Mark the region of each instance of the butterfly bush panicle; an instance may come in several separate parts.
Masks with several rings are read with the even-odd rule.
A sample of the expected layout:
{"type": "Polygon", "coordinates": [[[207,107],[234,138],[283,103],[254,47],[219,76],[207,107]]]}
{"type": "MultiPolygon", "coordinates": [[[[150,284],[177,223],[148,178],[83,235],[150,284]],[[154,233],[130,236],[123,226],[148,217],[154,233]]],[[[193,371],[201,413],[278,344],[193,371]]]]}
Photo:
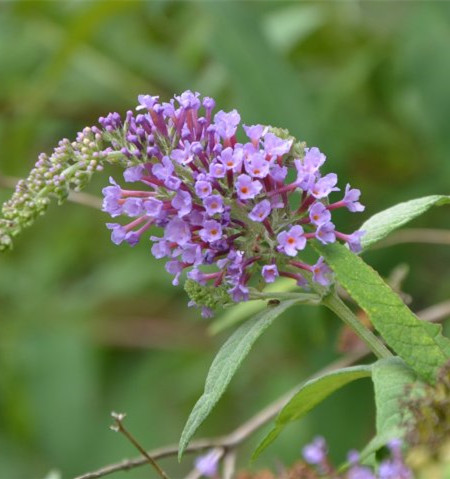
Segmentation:
{"type": "MultiPolygon", "coordinates": [[[[346,208],[353,213],[365,209],[359,202],[360,191],[347,185],[342,199],[330,203],[329,195],[338,191],[336,173],[322,174],[320,170],[327,158],[317,147],[307,148],[288,135],[286,131],[261,125],[243,125],[243,132],[237,133],[241,118],[237,111],[214,113],[215,101],[188,90],[168,102],[160,102],[157,96],[140,95],[137,113],[128,112],[123,120],[116,112],[100,119],[101,126],[113,149],[128,158],[129,166],[124,173],[124,180],[130,187],[121,186],[111,178],[110,185],[104,188],[103,209],[113,217],[126,216],[130,221],[108,223],[112,240],[116,245],[125,242],[133,246],[155,225],[161,233],[150,236],[153,256],[167,259],[166,270],[174,276],[174,284],[178,284],[180,275],[186,272],[189,291],[198,291],[191,283],[214,290],[218,288],[223,299],[223,289],[234,302],[248,300],[252,285],[271,283],[279,276],[290,277],[303,287],[314,282],[326,287],[331,281],[331,270],[321,257],[314,265],[301,260],[301,254],[311,240],[326,244],[341,240],[356,252],[360,251],[361,230],[350,234],[335,230],[331,212],[338,208],[346,208]]],[[[196,293],[190,303],[203,307],[203,314],[208,317],[216,300],[202,301],[196,293]]]]}
{"type": "MultiPolygon", "coordinates": [[[[126,167],[129,163],[129,159],[115,149],[116,144],[111,145],[109,141],[105,139],[105,132],[96,126],[84,128],[77,136],[73,143],[67,139],[61,140],[50,156],[43,153],[39,155],[38,159],[28,177],[19,181],[11,198],[3,204],[0,217],[0,251],[11,247],[13,238],[25,228],[33,224],[37,217],[44,213],[52,199],[56,199],[60,204],[65,201],[71,190],[79,191],[86,186],[95,172],[102,171],[105,162],[116,163],[126,167]]],[[[132,203],[128,203],[126,208],[127,214],[137,213],[132,203]]],[[[115,193],[111,191],[110,198],[120,195],[120,186],[114,185],[115,193]]],[[[116,115],[116,120],[113,124],[116,129],[121,127],[120,121],[116,115]]],[[[117,214],[121,214],[122,208],[117,208],[117,214]]]]}

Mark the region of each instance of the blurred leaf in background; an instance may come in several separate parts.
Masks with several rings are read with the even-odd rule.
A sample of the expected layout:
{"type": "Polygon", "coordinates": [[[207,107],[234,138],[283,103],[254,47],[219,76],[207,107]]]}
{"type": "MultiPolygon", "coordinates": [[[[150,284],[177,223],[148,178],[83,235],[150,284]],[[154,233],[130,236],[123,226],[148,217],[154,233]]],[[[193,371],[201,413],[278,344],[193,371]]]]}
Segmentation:
{"type": "MultiPolygon", "coordinates": [[[[73,138],[77,131],[108,112],[132,109],[139,93],[159,94],[166,99],[188,88],[216,98],[218,109],[239,108],[245,123],[266,123],[290,129],[292,133],[325,151],[331,168],[362,191],[366,217],[394,203],[423,195],[448,193],[450,173],[448,124],[450,69],[450,4],[442,2],[219,2],[125,1],[101,2],[72,0],[67,2],[5,1],[0,6],[0,200],[11,194],[4,176],[25,176],[41,151],[49,152],[61,137],[73,138]]],[[[11,479],[43,478],[54,468],[65,478],[135,454],[129,445],[108,430],[111,409],[128,412],[128,426],[148,448],[176,442],[189,411],[201,393],[208,366],[227,333],[210,339],[206,333],[207,323],[186,307],[185,292],[172,286],[162,264],[154,260],[144,243],[133,249],[111,245],[103,212],[69,203],[62,208],[52,207],[47,215],[18,239],[14,252],[0,256],[0,477],[11,479]]],[[[200,434],[223,434],[336,356],[335,345],[340,325],[322,310],[296,307],[260,341],[200,434]]],[[[293,427],[253,467],[272,466],[279,460],[289,463],[297,459],[302,445],[316,434],[323,434],[338,461],[346,450],[365,444],[373,432],[373,405],[368,384],[353,384],[326,401],[297,428],[293,427]],[[351,408],[353,422],[349,429],[347,411],[351,408]]],[[[416,309],[447,298],[450,289],[449,248],[410,244],[369,252],[365,258],[385,275],[399,262],[409,263],[412,271],[405,285],[416,309]]],[[[417,226],[448,227],[448,210],[435,210],[413,224],[417,226]]],[[[109,174],[119,177],[122,172],[112,169],[92,183],[89,193],[99,196],[109,174]]],[[[177,477],[190,466],[188,459],[180,466],[169,460],[167,470],[177,477]]],[[[244,465],[261,431],[239,458],[244,465]]],[[[352,225],[338,224],[340,229],[353,230],[363,219],[355,218],[352,225]]],[[[139,471],[131,471],[126,478],[143,477],[139,471]]]]}

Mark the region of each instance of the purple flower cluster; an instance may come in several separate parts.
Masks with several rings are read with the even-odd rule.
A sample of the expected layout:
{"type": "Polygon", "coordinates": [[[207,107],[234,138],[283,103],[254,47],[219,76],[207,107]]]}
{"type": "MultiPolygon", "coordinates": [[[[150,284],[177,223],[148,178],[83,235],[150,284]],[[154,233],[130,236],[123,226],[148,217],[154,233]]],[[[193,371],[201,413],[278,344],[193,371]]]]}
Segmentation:
{"type": "Polygon", "coordinates": [[[382,461],[379,466],[377,474],[371,467],[361,465],[358,451],[350,451],[348,454],[349,469],[342,475],[337,475],[328,457],[328,452],[326,443],[324,438],[319,436],[303,448],[302,452],[304,460],[309,464],[315,467],[320,474],[324,474],[328,477],[333,477],[345,479],[413,479],[412,471],[405,465],[401,449],[402,444],[400,440],[392,440],[388,445],[391,457],[382,461]]]}
{"type": "Polygon", "coordinates": [[[330,282],[331,271],[322,258],[312,265],[300,260],[299,253],[305,249],[309,240],[316,240],[324,244],[341,240],[357,253],[360,249],[361,231],[345,234],[336,230],[331,218],[332,210],[344,207],[353,213],[365,209],[359,202],[360,191],[347,185],[343,198],[336,202],[330,202],[327,197],[338,190],[336,173],[321,174],[320,169],[327,157],[316,148],[306,148],[282,131],[260,125],[242,126],[247,139],[240,143],[236,137],[241,115],[237,111],[212,113],[216,102],[212,99],[187,91],[167,103],[159,102],[159,98],[148,95],[139,96],[138,114],[129,111],[123,120],[117,112],[99,120],[113,147],[130,160],[124,175],[125,182],[140,184],[126,190],[111,179],[111,186],[104,188],[103,209],[113,217],[127,216],[131,219],[127,224],[109,223],[113,243],[119,244],[125,241],[134,246],[152,225],[161,228],[162,236],[151,236],[153,256],[167,259],[166,270],[174,276],[173,284],[178,284],[180,276],[186,270],[188,278],[202,285],[225,285],[234,302],[248,299],[252,277],[270,283],[280,276],[292,278],[301,286],[307,286],[311,280],[326,287],[330,282]]]}

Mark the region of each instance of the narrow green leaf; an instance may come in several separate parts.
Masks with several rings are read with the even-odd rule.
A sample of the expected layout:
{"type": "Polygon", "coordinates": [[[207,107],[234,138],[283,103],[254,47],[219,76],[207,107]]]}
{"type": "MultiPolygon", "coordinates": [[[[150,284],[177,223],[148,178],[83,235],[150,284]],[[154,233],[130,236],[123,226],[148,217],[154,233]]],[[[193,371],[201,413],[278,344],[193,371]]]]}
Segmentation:
{"type": "Polygon", "coordinates": [[[363,249],[367,249],[372,245],[385,237],[392,232],[425,212],[433,206],[438,206],[450,203],[450,196],[444,195],[434,195],[412,200],[398,204],[376,214],[363,223],[363,225],[359,228],[367,233],[362,238],[362,245],[363,249]]]}
{"type": "Polygon", "coordinates": [[[402,403],[406,398],[408,394],[406,387],[409,384],[414,384],[414,391],[418,391],[423,383],[419,381],[415,372],[398,357],[383,359],[374,363],[372,370],[372,379],[374,386],[376,410],[376,428],[377,434],[364,449],[361,453],[362,460],[367,457],[395,438],[402,438],[404,434],[404,423],[406,420],[404,409],[402,403]]]}
{"type": "Polygon", "coordinates": [[[437,370],[450,356],[450,341],[441,334],[441,326],[419,320],[402,301],[398,295],[386,284],[378,274],[358,256],[349,251],[346,247],[338,243],[323,245],[316,243],[315,247],[324,258],[335,273],[338,281],[348,292],[369,316],[373,324],[391,348],[424,379],[430,382],[434,382],[437,370]]]}
{"type": "Polygon", "coordinates": [[[273,428],[266,436],[258,446],[253,455],[253,459],[257,458],[265,448],[269,446],[280,434],[285,427],[292,422],[300,419],[335,391],[341,388],[347,384],[357,379],[371,376],[372,365],[364,366],[366,365],[346,368],[331,372],[305,382],[298,391],[280,412],[276,420],[273,428]]]}
{"type": "Polygon", "coordinates": [[[204,391],[202,395],[195,405],[188,419],[181,436],[178,456],[180,460],[185,449],[191,438],[201,424],[210,413],[226,389],[231,379],[242,362],[249,352],[255,342],[267,328],[271,325],[273,321],[287,309],[295,304],[297,300],[289,300],[281,303],[275,307],[267,309],[241,325],[230,337],[222,347],[212,363],[206,379],[204,391]]]}

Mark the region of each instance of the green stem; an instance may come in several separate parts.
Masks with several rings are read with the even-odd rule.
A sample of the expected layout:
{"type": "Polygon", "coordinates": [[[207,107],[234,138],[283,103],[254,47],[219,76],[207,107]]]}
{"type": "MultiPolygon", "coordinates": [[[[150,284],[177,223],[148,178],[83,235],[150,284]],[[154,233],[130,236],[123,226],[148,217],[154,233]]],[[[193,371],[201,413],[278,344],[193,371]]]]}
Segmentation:
{"type": "Polygon", "coordinates": [[[376,336],[360,322],[354,314],[338,296],[334,293],[325,296],[322,300],[322,304],[324,305],[334,312],[362,339],[373,353],[379,358],[385,358],[392,357],[392,354],[377,336],[376,336]]]}
{"type": "Polygon", "coordinates": [[[320,304],[321,298],[318,294],[299,293],[289,292],[262,292],[251,290],[250,293],[250,299],[253,300],[289,300],[296,299],[299,303],[314,304],[320,304]]]}

